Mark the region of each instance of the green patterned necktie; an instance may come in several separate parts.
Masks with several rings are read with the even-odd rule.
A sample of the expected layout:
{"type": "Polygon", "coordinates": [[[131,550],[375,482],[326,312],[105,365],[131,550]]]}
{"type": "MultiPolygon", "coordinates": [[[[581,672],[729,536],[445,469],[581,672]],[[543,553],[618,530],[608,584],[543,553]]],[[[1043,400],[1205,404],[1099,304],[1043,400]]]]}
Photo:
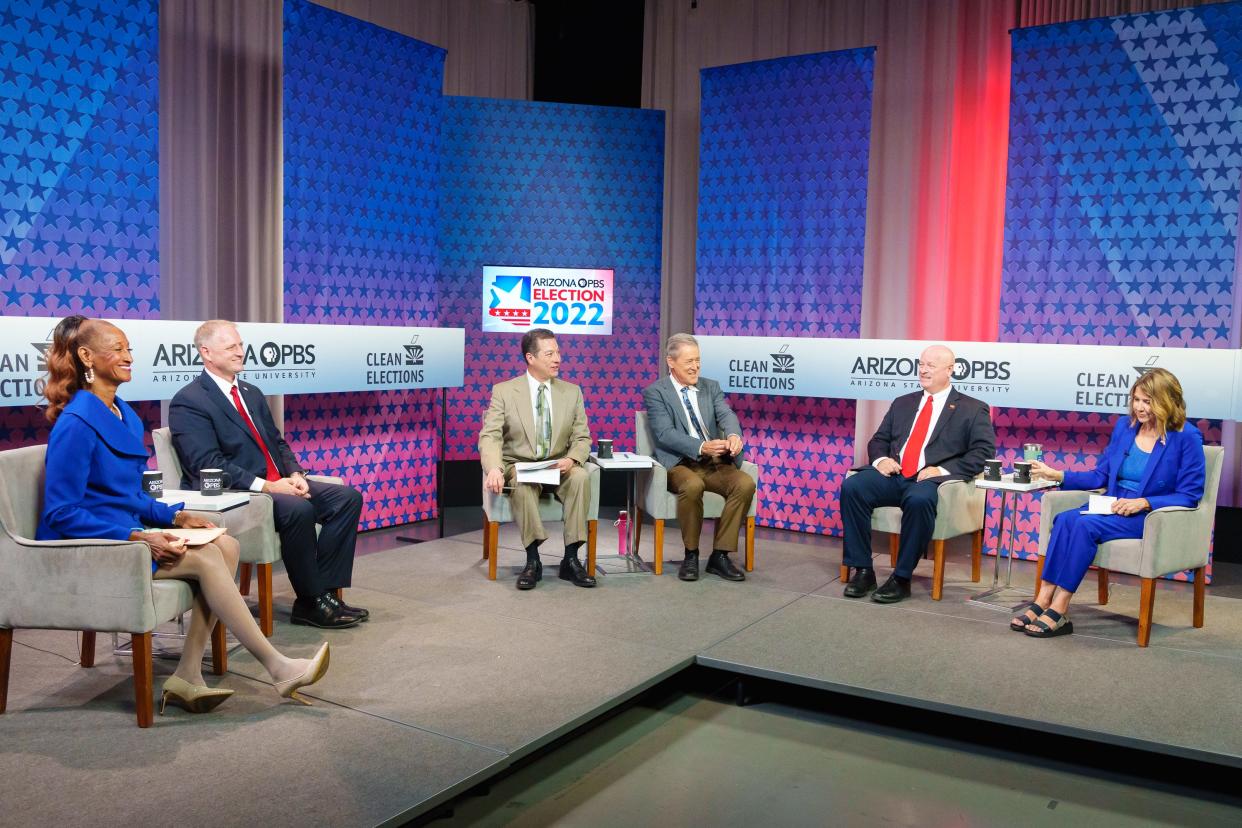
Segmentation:
{"type": "Polygon", "coordinates": [[[551,414],[547,399],[547,389],[546,385],[541,384],[538,390],[536,403],[537,437],[536,447],[539,459],[545,459],[550,451],[551,433],[551,414]]]}

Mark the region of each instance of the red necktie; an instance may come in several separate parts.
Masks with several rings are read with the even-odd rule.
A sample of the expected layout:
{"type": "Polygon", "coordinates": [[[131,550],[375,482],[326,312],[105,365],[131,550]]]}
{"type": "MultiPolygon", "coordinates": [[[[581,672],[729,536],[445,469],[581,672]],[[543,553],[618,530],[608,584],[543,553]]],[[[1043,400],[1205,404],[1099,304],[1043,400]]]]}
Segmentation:
{"type": "Polygon", "coordinates": [[[932,414],[933,398],[929,395],[925,404],[917,417],[908,440],[903,450],[901,466],[901,472],[904,477],[909,478],[915,476],[919,470],[919,461],[928,432],[932,414]]]}
{"type": "Polygon", "coordinates": [[[279,481],[282,477],[269,451],[242,403],[237,386],[233,384],[231,391],[233,401],[238,411],[263,453],[266,464],[266,481],[279,481]]]}

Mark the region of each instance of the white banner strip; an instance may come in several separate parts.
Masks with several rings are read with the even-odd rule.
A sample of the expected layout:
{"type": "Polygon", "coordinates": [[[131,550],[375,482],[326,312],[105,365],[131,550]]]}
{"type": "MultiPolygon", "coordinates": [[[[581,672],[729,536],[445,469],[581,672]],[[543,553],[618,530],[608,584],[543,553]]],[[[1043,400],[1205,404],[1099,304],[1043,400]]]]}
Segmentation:
{"type": "MultiPolygon", "coordinates": [[[[464,329],[452,328],[363,326],[263,323],[238,323],[238,328],[246,347],[246,367],[243,377],[270,395],[406,389],[461,386],[464,381],[464,329]]],[[[134,352],[133,380],[121,388],[120,396],[128,401],[169,399],[203,370],[193,342],[196,321],[111,320],[124,331],[134,352]]],[[[39,404],[46,368],[44,356],[59,318],[4,317],[0,335],[0,407],[39,404]]]]}
{"type": "MultiPolygon", "coordinates": [[[[1119,413],[1126,410],[1129,387],[1139,376],[1154,367],[1165,368],[1177,376],[1183,387],[1189,414],[1195,418],[1238,419],[1242,411],[1242,388],[1236,400],[1240,350],[975,342],[946,342],[957,357],[954,387],[993,406],[1055,410],[1119,413]]],[[[847,399],[889,400],[918,389],[917,358],[930,341],[700,336],[703,375],[718,380],[725,392],[847,399]]]]}

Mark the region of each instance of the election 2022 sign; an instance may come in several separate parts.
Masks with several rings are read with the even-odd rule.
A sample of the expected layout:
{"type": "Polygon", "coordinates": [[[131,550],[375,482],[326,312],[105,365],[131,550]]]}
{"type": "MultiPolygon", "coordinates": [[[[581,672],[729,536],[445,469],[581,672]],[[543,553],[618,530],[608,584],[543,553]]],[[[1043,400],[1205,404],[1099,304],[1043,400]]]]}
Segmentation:
{"type": "Polygon", "coordinates": [[[614,271],[605,269],[578,269],[570,268],[485,266],[483,270],[482,307],[482,331],[487,332],[524,332],[532,328],[547,328],[558,334],[610,335],[612,331],[614,283],[614,271]]]}
{"type": "MultiPolygon", "coordinates": [[[[464,330],[449,328],[323,325],[263,323],[238,323],[245,350],[244,378],[270,395],[462,386],[464,362],[464,330]]],[[[193,343],[196,321],[111,320],[125,332],[134,355],[132,380],[119,391],[124,400],[167,400],[202,371],[201,359],[193,343]]],[[[4,317],[0,333],[0,406],[40,404],[46,373],[46,356],[58,318],[4,317]]]]}
{"type": "MultiPolygon", "coordinates": [[[[1177,376],[1182,385],[1189,414],[1200,418],[1237,419],[1242,415],[1242,399],[1235,401],[1235,388],[1242,395],[1238,374],[1242,364],[1238,350],[983,342],[945,342],[955,353],[954,388],[995,406],[1072,411],[1122,412],[1127,408],[1129,388],[1138,377],[1155,367],[1165,368],[1177,376]]],[[[919,389],[917,371],[919,355],[930,341],[701,336],[702,374],[720,381],[726,393],[753,393],[820,398],[888,400],[919,389]]]]}

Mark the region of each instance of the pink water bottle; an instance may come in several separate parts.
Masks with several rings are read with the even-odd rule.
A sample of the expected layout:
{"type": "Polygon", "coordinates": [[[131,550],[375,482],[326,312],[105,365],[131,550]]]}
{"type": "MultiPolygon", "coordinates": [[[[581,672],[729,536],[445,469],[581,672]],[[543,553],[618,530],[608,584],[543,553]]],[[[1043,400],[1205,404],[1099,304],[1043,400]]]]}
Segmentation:
{"type": "Polygon", "coordinates": [[[620,511],[618,520],[615,523],[619,530],[618,543],[618,555],[623,556],[628,556],[628,538],[629,534],[628,527],[628,516],[626,511],[620,511]]]}

